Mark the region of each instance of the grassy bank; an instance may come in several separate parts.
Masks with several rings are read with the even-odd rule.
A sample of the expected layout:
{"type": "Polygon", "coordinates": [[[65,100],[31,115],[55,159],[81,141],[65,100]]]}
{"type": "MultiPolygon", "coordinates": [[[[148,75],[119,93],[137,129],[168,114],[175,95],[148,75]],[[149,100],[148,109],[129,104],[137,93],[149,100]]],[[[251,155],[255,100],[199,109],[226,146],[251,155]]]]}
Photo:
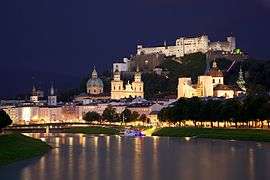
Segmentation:
{"type": "Polygon", "coordinates": [[[8,164],[17,161],[30,158],[33,157],[42,155],[50,149],[50,146],[46,144],[46,143],[39,140],[28,137],[20,134],[14,133],[15,134],[0,135],[0,166],[8,164]]]}
{"type": "Polygon", "coordinates": [[[254,141],[266,142],[270,142],[270,131],[266,130],[245,129],[218,129],[212,128],[214,129],[206,128],[162,128],[157,130],[157,131],[153,133],[154,136],[158,136],[179,137],[188,137],[207,138],[216,139],[233,140],[254,141]]]}
{"type": "Polygon", "coordinates": [[[112,135],[119,134],[120,131],[119,130],[115,128],[103,127],[75,127],[73,128],[72,128],[64,130],[64,133],[75,133],[92,134],[105,134],[112,135]]]}

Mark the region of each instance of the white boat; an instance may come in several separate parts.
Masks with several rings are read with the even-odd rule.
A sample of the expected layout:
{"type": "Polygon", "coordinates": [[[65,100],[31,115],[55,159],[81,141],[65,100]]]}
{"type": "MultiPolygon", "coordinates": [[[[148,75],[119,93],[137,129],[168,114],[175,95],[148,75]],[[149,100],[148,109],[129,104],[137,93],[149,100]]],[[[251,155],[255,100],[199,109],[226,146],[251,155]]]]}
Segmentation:
{"type": "Polygon", "coordinates": [[[141,131],[137,130],[125,130],[124,135],[124,136],[139,137],[145,136],[141,131]]]}

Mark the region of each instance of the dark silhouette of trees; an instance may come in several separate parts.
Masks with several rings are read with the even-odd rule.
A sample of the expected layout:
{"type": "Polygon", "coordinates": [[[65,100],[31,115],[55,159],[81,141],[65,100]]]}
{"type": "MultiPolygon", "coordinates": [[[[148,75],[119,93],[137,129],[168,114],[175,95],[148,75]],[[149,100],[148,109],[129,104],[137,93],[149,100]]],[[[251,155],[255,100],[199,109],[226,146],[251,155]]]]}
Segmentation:
{"type": "Polygon", "coordinates": [[[120,120],[119,114],[115,111],[117,110],[111,106],[108,106],[103,112],[102,117],[103,119],[108,121],[111,122],[119,122],[120,120]]]}
{"type": "Polygon", "coordinates": [[[246,127],[250,127],[250,122],[252,127],[258,127],[257,123],[260,123],[260,127],[263,127],[263,122],[266,121],[268,122],[268,127],[270,127],[270,100],[269,96],[250,96],[243,100],[237,99],[226,99],[222,100],[218,99],[203,99],[196,97],[188,99],[186,98],[181,98],[173,105],[163,109],[159,112],[158,116],[161,121],[175,124],[178,123],[182,124],[184,121],[184,126],[186,120],[192,120],[194,125],[194,126],[203,125],[203,122],[210,122],[213,128],[216,121],[218,128],[220,122],[224,122],[224,128],[229,123],[237,128],[241,125],[241,126],[246,127]]]}
{"type": "Polygon", "coordinates": [[[0,133],[2,130],[2,128],[8,127],[7,126],[12,124],[12,121],[10,117],[4,110],[0,110],[0,133]]]}
{"type": "Polygon", "coordinates": [[[86,113],[83,117],[83,120],[90,122],[96,121],[101,122],[102,118],[101,115],[100,115],[96,112],[90,112],[86,113]]]}

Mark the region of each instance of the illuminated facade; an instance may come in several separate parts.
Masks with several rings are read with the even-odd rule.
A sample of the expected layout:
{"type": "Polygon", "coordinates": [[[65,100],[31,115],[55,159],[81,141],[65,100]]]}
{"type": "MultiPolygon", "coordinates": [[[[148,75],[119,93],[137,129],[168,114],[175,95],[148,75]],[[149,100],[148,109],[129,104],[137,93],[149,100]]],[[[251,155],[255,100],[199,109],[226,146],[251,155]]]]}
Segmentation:
{"type": "Polygon", "coordinates": [[[218,51],[231,52],[231,54],[236,47],[236,41],[234,37],[227,37],[227,41],[221,42],[210,42],[208,38],[208,36],[199,36],[201,37],[190,38],[182,37],[176,40],[175,45],[173,46],[167,46],[164,42],[164,46],[156,47],[143,47],[142,45],[138,45],[137,48],[137,53],[138,55],[143,54],[148,54],[157,53],[164,54],[167,56],[171,56],[182,57],[187,54],[197,53],[198,52],[205,53],[209,51],[218,51]]]}
{"type": "Polygon", "coordinates": [[[121,78],[120,72],[117,68],[115,72],[114,71],[114,76],[112,81],[111,82],[111,99],[118,100],[120,99],[132,97],[132,98],[139,97],[144,97],[144,84],[141,79],[141,73],[137,70],[135,73],[134,77],[134,81],[130,84],[128,80],[128,82],[124,88],[124,84],[121,78]]]}
{"type": "Polygon", "coordinates": [[[224,85],[224,76],[221,70],[217,67],[217,63],[214,61],[212,67],[209,72],[205,75],[201,76],[198,77],[198,81],[197,84],[192,84],[191,78],[179,78],[178,83],[178,98],[185,97],[185,98],[198,97],[218,97],[233,98],[236,94],[237,96],[235,89],[227,85],[224,85]]]}

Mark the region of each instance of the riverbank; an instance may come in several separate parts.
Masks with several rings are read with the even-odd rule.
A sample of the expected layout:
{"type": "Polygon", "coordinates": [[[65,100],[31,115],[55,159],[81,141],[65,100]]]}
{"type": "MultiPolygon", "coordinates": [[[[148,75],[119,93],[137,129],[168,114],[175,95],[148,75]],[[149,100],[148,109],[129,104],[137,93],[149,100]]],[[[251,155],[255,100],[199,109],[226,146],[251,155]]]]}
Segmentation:
{"type": "Polygon", "coordinates": [[[247,129],[227,129],[207,128],[161,128],[156,131],[151,135],[155,136],[159,136],[178,137],[189,137],[204,138],[215,139],[232,140],[251,141],[266,142],[270,142],[270,131],[268,130],[247,129]]]}
{"type": "Polygon", "coordinates": [[[62,132],[67,133],[75,133],[92,134],[103,134],[112,135],[116,135],[120,133],[120,130],[115,128],[105,127],[73,127],[75,128],[66,129],[62,132]]]}
{"type": "Polygon", "coordinates": [[[42,155],[47,152],[50,148],[50,146],[40,140],[34,139],[30,137],[28,137],[18,133],[10,133],[12,134],[0,135],[0,166],[6,165],[17,161],[27,159],[38,156],[42,155]]]}

